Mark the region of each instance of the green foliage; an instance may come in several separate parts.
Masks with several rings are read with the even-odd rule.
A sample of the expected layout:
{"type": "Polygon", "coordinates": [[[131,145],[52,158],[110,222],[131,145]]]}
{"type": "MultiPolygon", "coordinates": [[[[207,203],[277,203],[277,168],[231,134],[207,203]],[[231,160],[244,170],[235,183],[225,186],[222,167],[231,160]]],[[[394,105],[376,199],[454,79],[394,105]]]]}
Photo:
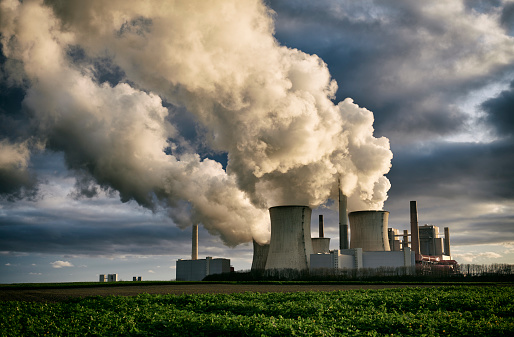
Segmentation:
{"type": "Polygon", "coordinates": [[[152,295],[144,294],[132,297],[115,296],[74,299],[59,303],[7,302],[0,303],[0,336],[234,336],[400,336],[501,336],[514,335],[514,288],[507,286],[452,286],[446,287],[411,288],[323,292],[218,294],[186,295],[152,295]]]}

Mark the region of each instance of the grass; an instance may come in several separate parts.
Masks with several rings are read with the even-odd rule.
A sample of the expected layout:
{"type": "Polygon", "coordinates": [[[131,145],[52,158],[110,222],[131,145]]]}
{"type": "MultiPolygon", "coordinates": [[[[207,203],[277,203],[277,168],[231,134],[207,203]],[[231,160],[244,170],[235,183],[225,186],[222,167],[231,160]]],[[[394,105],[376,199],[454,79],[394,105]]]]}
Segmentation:
{"type": "Polygon", "coordinates": [[[408,288],[322,292],[178,295],[153,295],[143,294],[132,297],[115,296],[74,299],[59,303],[5,302],[0,303],[0,336],[234,336],[453,336],[501,336],[514,335],[514,288],[490,286],[444,286],[435,288],[408,288]]]}

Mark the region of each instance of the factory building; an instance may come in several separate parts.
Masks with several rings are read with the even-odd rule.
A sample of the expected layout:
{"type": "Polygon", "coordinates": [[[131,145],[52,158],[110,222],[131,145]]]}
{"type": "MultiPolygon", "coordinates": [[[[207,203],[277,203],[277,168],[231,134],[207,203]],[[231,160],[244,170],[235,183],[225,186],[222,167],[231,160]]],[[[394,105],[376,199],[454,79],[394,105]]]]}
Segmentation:
{"type": "Polygon", "coordinates": [[[182,259],[176,260],[176,281],[200,281],[204,278],[209,275],[227,273],[231,272],[230,259],[206,257],[205,259],[198,259],[198,225],[193,225],[192,234],[192,247],[191,260],[182,259]]]}
{"type": "Polygon", "coordinates": [[[179,259],[176,263],[176,281],[199,281],[203,280],[206,276],[216,274],[228,273],[231,271],[230,264],[230,260],[223,258],[218,258],[206,257],[206,259],[189,260],[185,260],[179,259]]]}
{"type": "Polygon", "coordinates": [[[347,199],[340,189],[339,194],[339,211],[340,249],[329,251],[330,238],[324,238],[323,215],[319,219],[319,238],[310,238],[311,216],[312,210],[306,206],[279,206],[270,208],[271,228],[271,238],[269,244],[260,244],[254,241],[254,255],[252,265],[252,270],[270,270],[277,269],[314,270],[322,268],[339,269],[393,267],[412,267],[426,262],[437,263],[442,260],[451,260],[449,237],[449,230],[446,226],[444,240],[439,235],[439,227],[428,225],[418,227],[416,200],[410,202],[410,221],[411,233],[388,227],[389,212],[380,210],[359,211],[347,213],[347,199]],[[350,226],[350,237],[348,231],[348,222],[350,226]]]}

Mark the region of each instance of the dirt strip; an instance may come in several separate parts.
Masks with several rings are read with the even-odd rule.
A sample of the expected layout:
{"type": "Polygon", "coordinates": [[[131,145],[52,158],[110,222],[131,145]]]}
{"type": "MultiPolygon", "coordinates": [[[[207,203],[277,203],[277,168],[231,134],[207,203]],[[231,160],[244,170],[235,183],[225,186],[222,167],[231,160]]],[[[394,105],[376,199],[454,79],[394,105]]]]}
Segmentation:
{"type": "Polygon", "coordinates": [[[104,296],[112,295],[131,296],[143,293],[154,294],[191,294],[214,293],[232,293],[255,292],[263,293],[268,292],[293,292],[316,291],[329,291],[363,289],[378,289],[412,287],[434,287],[435,285],[339,285],[288,285],[266,284],[175,284],[171,285],[147,285],[135,286],[76,288],[48,289],[31,290],[23,289],[0,289],[0,301],[22,301],[55,302],[64,301],[71,297],[104,296]]]}

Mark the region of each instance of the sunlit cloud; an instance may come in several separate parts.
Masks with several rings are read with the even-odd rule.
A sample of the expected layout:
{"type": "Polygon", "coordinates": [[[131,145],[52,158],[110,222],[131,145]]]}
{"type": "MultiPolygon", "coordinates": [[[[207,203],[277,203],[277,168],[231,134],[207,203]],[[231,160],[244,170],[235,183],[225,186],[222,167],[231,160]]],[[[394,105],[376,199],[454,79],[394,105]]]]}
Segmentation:
{"type": "Polygon", "coordinates": [[[67,261],[56,261],[51,263],[49,264],[51,264],[53,268],[58,268],[56,269],[67,267],[74,267],[74,266],[71,262],[67,261]]]}

